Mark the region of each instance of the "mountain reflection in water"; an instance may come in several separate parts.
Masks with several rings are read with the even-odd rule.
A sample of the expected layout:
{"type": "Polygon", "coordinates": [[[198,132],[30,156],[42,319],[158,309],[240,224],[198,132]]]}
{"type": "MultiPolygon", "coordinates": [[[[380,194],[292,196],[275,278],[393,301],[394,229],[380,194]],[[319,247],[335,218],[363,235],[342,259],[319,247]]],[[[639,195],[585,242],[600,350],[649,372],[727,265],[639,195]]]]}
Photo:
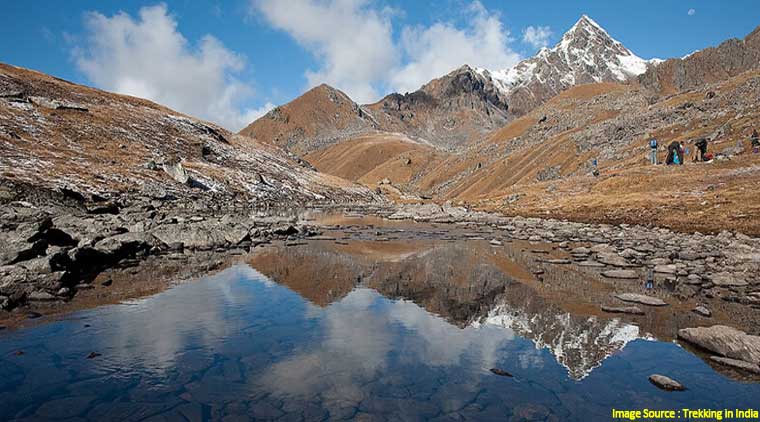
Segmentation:
{"type": "Polygon", "coordinates": [[[555,287],[531,285],[531,274],[508,248],[490,248],[486,242],[419,242],[352,242],[348,245],[314,241],[302,246],[265,248],[251,256],[248,265],[237,265],[219,273],[148,298],[74,314],[65,320],[0,335],[0,420],[74,419],[103,420],[248,420],[334,420],[349,419],[392,420],[459,419],[486,420],[607,420],[611,408],[746,407],[756,403],[760,386],[735,382],[718,374],[702,360],[669,342],[640,341],[648,328],[597,314],[565,289],[583,291],[577,284],[555,287]],[[650,385],[646,377],[655,371],[669,374],[688,385],[688,392],[666,394],[650,385]],[[488,369],[501,368],[513,374],[514,378],[495,376],[488,369]],[[92,350],[103,355],[86,360],[92,350]]]}

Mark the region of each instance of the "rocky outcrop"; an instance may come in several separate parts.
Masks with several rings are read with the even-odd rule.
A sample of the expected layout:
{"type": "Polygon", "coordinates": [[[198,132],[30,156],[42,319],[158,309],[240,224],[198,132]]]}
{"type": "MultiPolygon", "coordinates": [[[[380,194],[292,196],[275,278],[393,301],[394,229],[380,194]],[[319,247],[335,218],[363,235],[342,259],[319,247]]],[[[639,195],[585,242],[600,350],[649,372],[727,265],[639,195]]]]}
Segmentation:
{"type": "Polygon", "coordinates": [[[307,226],[294,226],[290,217],[254,217],[253,212],[227,211],[212,214],[206,205],[198,204],[190,209],[177,206],[181,204],[154,202],[152,203],[137,202],[123,206],[117,214],[90,214],[80,209],[53,206],[49,204],[34,205],[24,202],[0,204],[0,259],[0,309],[12,309],[28,302],[45,302],[68,301],[82,289],[87,289],[97,275],[106,270],[137,265],[149,257],[205,251],[227,252],[231,249],[247,249],[274,239],[291,239],[316,235],[320,233],[307,226]]]}
{"type": "Polygon", "coordinates": [[[720,325],[709,327],[686,328],[678,331],[678,337],[683,340],[706,350],[727,358],[734,359],[750,363],[755,365],[760,364],[760,336],[749,335],[742,331],[731,327],[720,325]]]}

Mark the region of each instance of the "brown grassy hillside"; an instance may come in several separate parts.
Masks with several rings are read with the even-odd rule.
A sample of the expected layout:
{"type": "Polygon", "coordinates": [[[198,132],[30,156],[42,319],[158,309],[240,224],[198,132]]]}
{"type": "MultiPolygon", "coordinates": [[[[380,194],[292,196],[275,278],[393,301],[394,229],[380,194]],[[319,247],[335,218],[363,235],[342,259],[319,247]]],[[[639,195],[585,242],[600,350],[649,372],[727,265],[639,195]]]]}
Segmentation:
{"type": "Polygon", "coordinates": [[[0,64],[0,180],[55,190],[68,189],[88,198],[93,195],[104,197],[132,194],[157,197],[174,196],[221,195],[254,204],[287,201],[367,200],[373,197],[369,190],[336,177],[318,173],[293,159],[277,147],[260,143],[145,100],[106,92],[68,82],[31,70],[0,64]],[[160,168],[167,163],[180,163],[194,183],[180,183],[160,168]]]}

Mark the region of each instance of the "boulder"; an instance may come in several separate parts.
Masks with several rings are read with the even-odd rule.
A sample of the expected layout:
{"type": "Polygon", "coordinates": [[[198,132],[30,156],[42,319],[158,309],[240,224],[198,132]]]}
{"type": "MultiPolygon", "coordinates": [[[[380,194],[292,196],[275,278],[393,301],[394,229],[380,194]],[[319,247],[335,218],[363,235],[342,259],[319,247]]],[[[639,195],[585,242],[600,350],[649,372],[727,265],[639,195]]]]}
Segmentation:
{"type": "Polygon", "coordinates": [[[39,240],[29,243],[23,240],[17,239],[9,239],[0,239],[0,265],[8,265],[32,259],[43,254],[47,246],[45,241],[39,240]]]}
{"type": "Polygon", "coordinates": [[[637,303],[649,306],[667,306],[667,303],[660,299],[655,297],[640,294],[632,293],[622,293],[614,296],[618,299],[622,301],[627,302],[637,303]]]}
{"type": "Polygon", "coordinates": [[[684,328],[678,331],[678,338],[722,356],[755,364],[760,364],[760,336],[749,335],[742,331],[731,327],[720,325],[709,327],[684,328]]]}
{"type": "Polygon", "coordinates": [[[30,293],[27,297],[29,301],[52,301],[57,300],[56,296],[44,291],[37,291],[30,293]]]}
{"type": "Polygon", "coordinates": [[[632,267],[636,266],[629,262],[621,256],[615,253],[602,252],[597,254],[597,261],[607,265],[618,267],[632,267]]]}
{"type": "Polygon", "coordinates": [[[657,265],[655,266],[653,271],[656,273],[669,274],[676,274],[677,270],[678,270],[675,264],[668,264],[666,265],[657,265]]]}
{"type": "Polygon", "coordinates": [[[142,251],[147,251],[157,244],[156,238],[151,233],[137,232],[129,232],[109,237],[97,242],[94,246],[95,250],[105,255],[109,255],[119,259],[126,257],[130,257],[142,251]]]}
{"type": "Polygon", "coordinates": [[[663,390],[668,391],[683,391],[687,389],[680,383],[666,376],[657,374],[649,375],[649,381],[654,385],[663,390]]]}
{"type": "Polygon", "coordinates": [[[162,166],[164,172],[177,182],[183,184],[190,184],[190,177],[180,162],[171,164],[167,163],[162,166]]]}

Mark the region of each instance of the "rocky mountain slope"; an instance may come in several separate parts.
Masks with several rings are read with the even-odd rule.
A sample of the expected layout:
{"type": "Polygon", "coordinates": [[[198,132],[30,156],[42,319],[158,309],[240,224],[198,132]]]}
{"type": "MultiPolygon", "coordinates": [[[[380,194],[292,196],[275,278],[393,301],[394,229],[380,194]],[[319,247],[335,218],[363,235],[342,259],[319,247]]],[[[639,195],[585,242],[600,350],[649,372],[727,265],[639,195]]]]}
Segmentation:
{"type": "Polygon", "coordinates": [[[456,150],[466,143],[502,126],[509,121],[507,98],[497,89],[492,80],[480,74],[469,66],[465,65],[442,77],[431,81],[413,93],[400,94],[396,93],[387,96],[378,102],[367,106],[383,131],[402,133],[414,139],[421,139],[443,150],[456,150]]]}
{"type": "Polygon", "coordinates": [[[664,94],[672,94],[686,90],[699,89],[706,84],[718,82],[738,75],[749,70],[760,69],[760,26],[743,39],[730,39],[717,46],[698,51],[683,58],[670,59],[655,67],[651,67],[643,74],[638,79],[643,86],[664,94]]]}
{"type": "Polygon", "coordinates": [[[551,49],[543,48],[535,56],[523,61],[511,68],[493,71],[478,69],[479,73],[493,80],[494,84],[502,94],[506,96],[512,114],[518,116],[530,111],[550,98],[573,86],[590,83],[609,82],[624,82],[643,73],[659,61],[641,59],[608,34],[601,26],[584,14],[570,30],[564,34],[561,41],[551,49]]]}
{"type": "Polygon", "coordinates": [[[97,202],[126,195],[150,198],[222,197],[252,206],[266,206],[280,203],[367,200],[373,198],[370,190],[337,178],[318,173],[302,162],[276,147],[260,143],[141,99],[113,94],[70,83],[37,72],[0,64],[0,176],[5,187],[11,183],[62,192],[82,200],[97,202]]]}
{"type": "MultiPolygon", "coordinates": [[[[750,193],[760,177],[760,154],[753,154],[748,138],[760,119],[760,71],[749,70],[738,74],[717,71],[712,77],[719,79],[676,94],[666,94],[645,84],[605,82],[581,85],[569,88],[529,113],[453,152],[441,152],[416,158],[424,164],[414,175],[397,176],[408,167],[376,166],[362,182],[371,183],[387,179],[401,191],[441,201],[454,201],[522,215],[552,216],[587,221],[649,223],[687,230],[720,230],[728,227],[749,233],[760,233],[756,218],[760,205],[750,193]],[[664,161],[667,143],[684,140],[690,150],[687,165],[678,168],[649,166],[647,159],[649,135],[660,141],[660,162],[664,161]],[[712,164],[692,163],[693,141],[701,136],[710,139],[709,151],[719,156],[712,164]],[[597,159],[600,177],[592,177],[593,161],[597,159]]],[[[730,42],[726,44],[743,46],[735,57],[747,57],[753,54],[757,30],[740,43],[730,42]]],[[[339,145],[319,151],[319,162],[332,162],[339,156],[339,145]]],[[[684,60],[700,60],[698,54],[684,60]]],[[[404,162],[400,156],[389,162],[404,162]]],[[[714,55],[709,49],[702,54],[714,55]]]]}
{"type": "Polygon", "coordinates": [[[378,124],[357,104],[341,91],[323,84],[308,91],[301,96],[287,104],[275,108],[240,131],[241,135],[247,136],[269,144],[276,145],[294,153],[301,155],[346,139],[378,130],[378,124]]]}

